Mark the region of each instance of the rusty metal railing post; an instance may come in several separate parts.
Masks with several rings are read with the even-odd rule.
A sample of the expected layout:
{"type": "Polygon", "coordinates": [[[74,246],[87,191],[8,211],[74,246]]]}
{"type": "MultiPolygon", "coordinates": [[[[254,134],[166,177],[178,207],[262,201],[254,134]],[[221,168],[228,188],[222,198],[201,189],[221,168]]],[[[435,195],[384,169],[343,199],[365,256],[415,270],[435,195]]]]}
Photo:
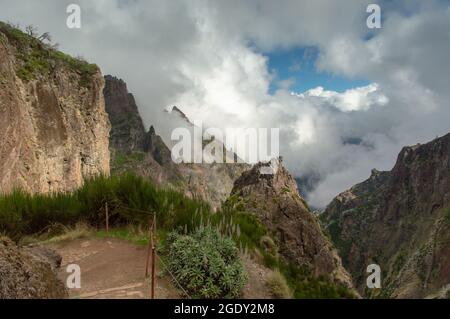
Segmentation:
{"type": "Polygon", "coordinates": [[[109,215],[108,204],[106,201],[105,206],[105,224],[106,232],[109,233],[109,215]]]}
{"type": "Polygon", "coordinates": [[[154,216],[152,230],[152,265],[151,274],[152,278],[151,285],[151,299],[154,299],[155,295],[155,271],[156,267],[155,263],[156,257],[156,235],[155,237],[156,229],[156,213],[154,216]]]}

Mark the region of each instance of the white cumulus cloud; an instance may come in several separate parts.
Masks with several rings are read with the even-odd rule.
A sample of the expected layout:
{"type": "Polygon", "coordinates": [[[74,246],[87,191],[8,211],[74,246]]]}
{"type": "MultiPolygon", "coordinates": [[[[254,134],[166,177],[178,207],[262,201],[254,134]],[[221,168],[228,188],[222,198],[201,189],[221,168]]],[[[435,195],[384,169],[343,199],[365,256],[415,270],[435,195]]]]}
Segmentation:
{"type": "Polygon", "coordinates": [[[334,91],[330,91],[326,90],[322,87],[318,87],[299,94],[292,94],[302,99],[316,99],[323,103],[327,103],[334,106],[344,112],[367,110],[374,106],[378,105],[382,106],[387,104],[389,100],[384,94],[379,91],[379,86],[374,83],[367,86],[349,89],[341,93],[334,91]]]}

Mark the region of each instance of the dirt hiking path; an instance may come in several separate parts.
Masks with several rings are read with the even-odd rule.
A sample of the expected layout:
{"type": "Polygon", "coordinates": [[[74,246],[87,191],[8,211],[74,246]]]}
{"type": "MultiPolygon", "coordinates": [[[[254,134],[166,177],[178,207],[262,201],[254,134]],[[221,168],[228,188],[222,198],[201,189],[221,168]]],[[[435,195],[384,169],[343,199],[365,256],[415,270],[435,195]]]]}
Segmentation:
{"type": "MultiPolygon", "coordinates": [[[[93,299],[150,299],[150,279],[144,279],[147,250],[145,246],[135,245],[119,239],[112,239],[90,238],[88,239],[80,239],[66,243],[50,244],[51,248],[56,250],[63,258],[59,276],[64,283],[69,275],[66,271],[68,264],[78,264],[81,269],[81,289],[69,289],[70,298],[93,299]]],[[[167,277],[160,278],[160,270],[157,264],[155,298],[160,299],[182,298],[167,277]]]]}
{"type": "MultiPolygon", "coordinates": [[[[71,264],[79,264],[81,271],[81,289],[69,289],[69,298],[92,299],[150,299],[150,278],[144,279],[147,250],[146,246],[136,245],[120,239],[106,238],[89,238],[51,244],[47,245],[58,252],[63,257],[61,268],[58,275],[65,284],[70,274],[66,272],[67,266],[71,264]]],[[[266,285],[267,278],[273,272],[248,258],[241,258],[249,277],[243,292],[243,299],[268,299],[272,297],[266,285]]],[[[168,275],[161,277],[160,267],[157,262],[156,273],[156,284],[155,295],[156,299],[172,299],[185,297],[173,284],[168,275]]]]}

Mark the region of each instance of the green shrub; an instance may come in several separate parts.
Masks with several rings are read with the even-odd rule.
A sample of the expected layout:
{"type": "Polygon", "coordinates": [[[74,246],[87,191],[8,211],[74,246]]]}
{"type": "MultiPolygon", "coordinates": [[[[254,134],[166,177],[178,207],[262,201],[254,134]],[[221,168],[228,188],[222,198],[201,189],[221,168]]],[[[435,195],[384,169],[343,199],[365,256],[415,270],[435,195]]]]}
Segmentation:
{"type": "Polygon", "coordinates": [[[30,81],[30,80],[34,79],[34,75],[25,67],[21,67],[17,72],[17,76],[21,79],[25,81],[30,81]]]}
{"type": "Polygon", "coordinates": [[[318,299],[355,298],[355,295],[346,287],[334,284],[327,279],[320,276],[314,276],[310,269],[304,267],[300,267],[291,262],[280,261],[279,269],[288,283],[293,292],[294,298],[299,299],[318,299]]]}
{"type": "Polygon", "coordinates": [[[279,260],[277,256],[275,256],[263,251],[262,254],[263,258],[263,262],[264,266],[268,267],[268,268],[273,270],[278,268],[279,266],[279,260]]]}
{"type": "Polygon", "coordinates": [[[239,297],[246,280],[246,275],[243,267],[239,259],[239,251],[234,242],[229,238],[223,237],[216,231],[209,228],[197,231],[191,235],[181,235],[177,233],[171,233],[168,237],[167,241],[168,261],[169,269],[173,273],[177,280],[193,297],[202,298],[234,298],[239,297]]]}
{"type": "Polygon", "coordinates": [[[150,182],[132,174],[111,177],[99,176],[86,182],[81,188],[71,193],[43,194],[32,195],[18,189],[12,193],[0,195],[0,233],[4,233],[17,241],[23,236],[37,234],[50,225],[58,223],[71,227],[80,221],[85,221],[94,226],[104,227],[104,220],[105,204],[108,203],[111,227],[119,227],[130,224],[147,224],[152,214],[156,212],[159,228],[170,230],[188,224],[190,230],[199,225],[199,218],[210,214],[210,208],[206,203],[191,199],[172,190],[160,189],[150,182]]]}

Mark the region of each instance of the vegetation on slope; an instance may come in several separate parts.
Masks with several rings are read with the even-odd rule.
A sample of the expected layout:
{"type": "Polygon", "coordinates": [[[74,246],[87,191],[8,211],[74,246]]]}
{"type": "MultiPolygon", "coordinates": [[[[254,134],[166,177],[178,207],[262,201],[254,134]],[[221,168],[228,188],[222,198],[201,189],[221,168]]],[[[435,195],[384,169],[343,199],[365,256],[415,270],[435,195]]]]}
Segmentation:
{"type": "Polygon", "coordinates": [[[36,31],[32,26],[27,27],[28,33],[21,31],[18,27],[6,23],[0,22],[0,33],[3,33],[11,44],[17,49],[15,53],[17,59],[21,62],[20,66],[17,70],[17,76],[25,81],[33,80],[41,76],[48,76],[59,65],[63,65],[73,71],[80,75],[79,84],[84,87],[88,87],[90,83],[89,79],[98,71],[97,65],[89,63],[80,58],[74,58],[54,48],[57,45],[51,45],[50,41],[51,39],[47,32],[39,36],[36,31]]]}
{"type": "Polygon", "coordinates": [[[41,194],[32,195],[16,189],[12,194],[0,196],[0,231],[16,240],[25,235],[36,234],[52,224],[58,223],[68,226],[73,225],[80,221],[85,221],[94,226],[103,226],[105,217],[105,204],[108,203],[111,226],[121,226],[129,224],[147,224],[153,212],[157,215],[158,225],[161,229],[174,229],[180,226],[190,227],[194,223],[193,216],[201,216],[209,213],[209,206],[201,201],[193,200],[172,190],[159,189],[152,183],[132,174],[123,174],[125,175],[108,177],[102,176],[87,181],[83,187],[71,193],[41,194]]]}
{"type": "MultiPolygon", "coordinates": [[[[79,190],[69,193],[41,194],[32,195],[19,190],[7,195],[0,195],[0,233],[18,241],[28,235],[38,235],[53,225],[60,224],[70,228],[81,222],[103,230],[105,219],[105,205],[108,204],[111,228],[125,229],[129,227],[147,227],[149,220],[154,213],[157,217],[158,234],[164,244],[174,240],[168,234],[174,231],[187,235],[192,235],[191,241],[198,237],[197,232],[205,228],[211,229],[222,237],[228,237],[232,239],[241,252],[261,256],[266,266],[282,273],[296,298],[349,298],[353,296],[346,288],[336,286],[324,279],[313,276],[309,270],[299,268],[278,256],[276,245],[268,248],[271,236],[267,229],[253,216],[242,210],[241,198],[234,196],[224,203],[221,210],[213,213],[209,205],[200,200],[192,199],[173,190],[158,188],[152,182],[130,173],[117,176],[106,177],[102,176],[89,180],[79,190]]],[[[197,291],[198,296],[215,295],[209,291],[204,293],[197,291]]],[[[234,296],[234,292],[226,291],[225,296],[234,296]]]]}
{"type": "Polygon", "coordinates": [[[141,162],[144,160],[146,154],[144,152],[138,151],[133,152],[128,154],[123,152],[117,151],[114,155],[112,166],[117,169],[119,167],[126,167],[130,166],[132,167],[141,162]]]}
{"type": "Polygon", "coordinates": [[[270,289],[273,296],[278,299],[288,299],[292,298],[292,293],[290,288],[285,278],[279,271],[275,271],[269,278],[267,282],[267,284],[270,289]]]}

